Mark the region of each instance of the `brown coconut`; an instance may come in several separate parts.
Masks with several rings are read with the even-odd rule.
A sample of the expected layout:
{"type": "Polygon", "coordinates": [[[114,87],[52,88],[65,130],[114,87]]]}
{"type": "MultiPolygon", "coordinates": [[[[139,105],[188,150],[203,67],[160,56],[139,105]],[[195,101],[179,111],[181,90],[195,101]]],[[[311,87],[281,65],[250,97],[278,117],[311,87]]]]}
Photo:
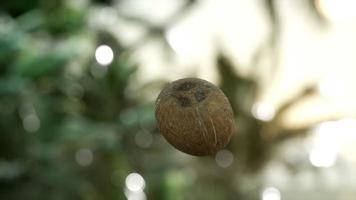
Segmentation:
{"type": "Polygon", "coordinates": [[[155,113],[158,126],[160,132],[168,142],[176,148],[185,153],[198,156],[213,155],[227,145],[235,129],[234,118],[233,112],[230,104],[227,98],[221,90],[210,82],[196,78],[185,78],[173,82],[169,84],[162,90],[157,99],[155,113]]]}

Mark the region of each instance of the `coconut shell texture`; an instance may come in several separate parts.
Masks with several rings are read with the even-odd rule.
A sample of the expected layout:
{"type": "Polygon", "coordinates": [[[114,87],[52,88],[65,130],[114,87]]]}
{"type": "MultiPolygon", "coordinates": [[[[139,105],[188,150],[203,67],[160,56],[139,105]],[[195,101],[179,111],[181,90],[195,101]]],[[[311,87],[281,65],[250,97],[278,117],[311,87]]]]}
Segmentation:
{"type": "Polygon", "coordinates": [[[227,98],[221,90],[210,82],[196,78],[187,78],[177,80],[169,84],[162,90],[157,99],[155,113],[158,127],[160,132],[169,143],[179,150],[188,154],[199,156],[213,155],[227,145],[235,129],[234,116],[231,106],[227,98]]]}

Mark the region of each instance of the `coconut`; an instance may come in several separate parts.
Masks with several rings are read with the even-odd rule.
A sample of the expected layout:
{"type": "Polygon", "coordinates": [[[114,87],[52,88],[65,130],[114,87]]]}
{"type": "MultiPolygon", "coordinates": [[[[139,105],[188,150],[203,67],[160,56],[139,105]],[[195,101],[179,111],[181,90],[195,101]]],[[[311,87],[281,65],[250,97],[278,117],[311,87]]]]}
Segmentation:
{"type": "Polygon", "coordinates": [[[226,146],[235,130],[234,115],[230,104],[227,98],[221,90],[210,82],[196,78],[187,78],[174,81],[163,88],[157,99],[156,103],[155,114],[159,131],[170,144],[179,150],[188,154],[199,156],[214,155],[220,150],[226,146]]]}

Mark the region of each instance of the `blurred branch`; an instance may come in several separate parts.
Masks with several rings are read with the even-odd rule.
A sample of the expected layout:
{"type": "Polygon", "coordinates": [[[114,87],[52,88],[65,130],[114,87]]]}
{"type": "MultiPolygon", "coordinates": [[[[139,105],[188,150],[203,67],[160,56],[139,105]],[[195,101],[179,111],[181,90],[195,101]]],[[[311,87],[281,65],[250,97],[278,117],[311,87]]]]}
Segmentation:
{"type": "Polygon", "coordinates": [[[251,109],[256,97],[256,93],[258,88],[256,81],[241,76],[234,71],[234,67],[229,59],[224,54],[219,53],[216,62],[221,78],[220,87],[231,103],[233,110],[238,121],[238,133],[234,140],[231,147],[238,158],[245,164],[244,169],[250,172],[254,172],[260,169],[267,159],[268,153],[268,143],[265,142],[261,134],[261,131],[264,123],[254,118],[251,113],[251,109]]]}
{"type": "Polygon", "coordinates": [[[235,114],[240,116],[247,117],[251,116],[251,108],[255,98],[257,89],[257,85],[255,81],[241,76],[235,72],[234,67],[229,59],[221,53],[217,57],[217,64],[218,70],[220,74],[220,77],[223,77],[220,82],[220,87],[227,96],[232,105],[233,110],[235,114]]]}
{"type": "Polygon", "coordinates": [[[275,46],[276,43],[279,36],[280,28],[280,24],[277,11],[276,4],[275,0],[265,0],[265,2],[264,2],[268,17],[269,17],[272,27],[272,31],[269,37],[269,44],[275,46]]]}
{"type": "Polygon", "coordinates": [[[320,12],[318,7],[317,4],[318,3],[317,0],[306,0],[306,4],[311,14],[318,23],[318,24],[323,26],[327,25],[328,22],[320,12]]]}
{"type": "MultiPolygon", "coordinates": [[[[266,52],[270,54],[271,60],[271,69],[270,74],[272,79],[273,78],[273,74],[277,71],[278,71],[279,63],[278,65],[279,57],[278,40],[280,36],[281,27],[279,18],[278,14],[278,10],[276,6],[276,1],[274,0],[264,0],[263,4],[264,4],[267,14],[268,17],[272,27],[268,37],[266,43],[264,44],[259,48],[257,50],[255,54],[255,58],[259,58],[266,52]]],[[[258,61],[258,59],[253,60],[258,61]]]]}
{"type": "Polygon", "coordinates": [[[283,104],[278,110],[278,111],[275,116],[274,121],[278,121],[282,118],[286,111],[301,101],[308,96],[309,96],[316,93],[316,86],[312,85],[312,86],[307,87],[303,90],[302,91],[299,95],[294,98],[291,99],[283,104]]]}
{"type": "MultiPolygon", "coordinates": [[[[263,137],[269,141],[272,141],[280,137],[281,134],[286,134],[286,132],[293,131],[284,129],[281,124],[282,119],[285,115],[286,112],[291,108],[300,102],[307,97],[313,94],[315,94],[316,90],[316,86],[312,86],[306,87],[302,92],[295,97],[285,102],[284,103],[277,111],[275,115],[275,116],[271,122],[265,124],[262,131],[263,137]]],[[[304,127],[300,129],[302,130],[306,129],[309,127],[304,127]]],[[[300,130],[295,130],[292,132],[300,132],[300,130]]]]}
{"type": "Polygon", "coordinates": [[[146,34],[139,39],[132,45],[128,48],[128,51],[132,50],[131,51],[136,49],[144,44],[148,41],[153,37],[159,37],[164,42],[166,46],[170,46],[167,41],[165,36],[165,32],[176,23],[189,12],[191,11],[191,10],[197,2],[197,0],[187,0],[183,6],[179,8],[179,10],[170,17],[166,22],[161,25],[157,25],[144,18],[135,17],[126,15],[121,13],[119,13],[119,17],[120,17],[128,21],[130,21],[138,24],[146,28],[147,32],[146,34]]]}

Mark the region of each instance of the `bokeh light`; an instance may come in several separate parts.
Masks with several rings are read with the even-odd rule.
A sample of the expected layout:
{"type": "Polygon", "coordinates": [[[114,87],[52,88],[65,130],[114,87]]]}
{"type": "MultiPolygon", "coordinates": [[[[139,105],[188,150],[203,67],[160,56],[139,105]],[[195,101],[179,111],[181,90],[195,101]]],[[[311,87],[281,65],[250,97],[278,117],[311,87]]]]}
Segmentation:
{"type": "Polygon", "coordinates": [[[31,103],[25,103],[21,105],[19,109],[19,114],[22,119],[22,123],[23,127],[27,132],[32,133],[38,131],[41,125],[41,122],[38,116],[34,107],[31,103]]]}
{"type": "Polygon", "coordinates": [[[233,163],[234,159],[233,155],[230,151],[223,149],[225,150],[221,150],[216,154],[215,158],[217,165],[224,168],[228,167],[233,163]]]}
{"type": "Polygon", "coordinates": [[[262,193],[262,200],[281,200],[281,194],[279,190],[277,188],[273,187],[268,187],[264,189],[262,193]]]}
{"type": "Polygon", "coordinates": [[[75,159],[77,163],[81,166],[85,167],[90,165],[93,161],[94,156],[92,151],[90,149],[86,148],[82,148],[78,150],[77,150],[75,154],[75,159]]]}
{"type": "Polygon", "coordinates": [[[112,48],[107,45],[101,45],[99,46],[98,46],[95,52],[95,56],[96,60],[100,65],[105,65],[103,66],[110,65],[114,58],[114,54],[112,48]]]}
{"type": "Polygon", "coordinates": [[[131,191],[134,192],[136,192],[143,191],[143,190],[145,187],[145,181],[141,175],[137,173],[132,173],[128,175],[125,180],[126,188],[131,191]]]}
{"type": "Polygon", "coordinates": [[[309,159],[312,165],[316,167],[330,167],[334,165],[337,159],[338,153],[335,149],[321,148],[315,148],[311,150],[310,154],[309,159]]]}
{"type": "Polygon", "coordinates": [[[23,126],[25,130],[31,133],[38,131],[38,130],[40,127],[40,120],[36,114],[30,114],[26,116],[23,119],[23,126]]]}
{"type": "Polygon", "coordinates": [[[147,199],[146,194],[142,191],[135,192],[131,191],[126,188],[125,188],[124,192],[127,199],[128,200],[145,200],[147,199]]]}
{"type": "Polygon", "coordinates": [[[330,167],[334,165],[337,159],[338,155],[338,150],[340,143],[340,139],[339,141],[336,134],[339,132],[339,129],[335,126],[334,122],[325,122],[323,123],[322,123],[317,127],[313,143],[313,146],[310,152],[309,157],[311,164],[317,167],[330,167]],[[338,130],[334,129],[337,128],[338,130]]]}
{"type": "Polygon", "coordinates": [[[143,130],[136,133],[135,137],[135,141],[138,146],[142,148],[147,148],[151,146],[153,141],[153,137],[152,134],[147,131],[143,130]]]}
{"type": "Polygon", "coordinates": [[[254,117],[262,121],[270,121],[274,118],[275,114],[275,109],[271,104],[264,102],[259,102],[255,104],[254,104],[252,108],[252,113],[254,117]]]}
{"type": "Polygon", "coordinates": [[[353,151],[349,149],[356,140],[356,119],[350,118],[346,118],[341,120],[331,121],[327,121],[320,124],[315,130],[315,135],[313,139],[313,145],[309,155],[309,159],[312,165],[319,167],[330,167],[334,165],[337,160],[341,155],[348,158],[354,162],[355,158],[351,156],[353,151]]]}

